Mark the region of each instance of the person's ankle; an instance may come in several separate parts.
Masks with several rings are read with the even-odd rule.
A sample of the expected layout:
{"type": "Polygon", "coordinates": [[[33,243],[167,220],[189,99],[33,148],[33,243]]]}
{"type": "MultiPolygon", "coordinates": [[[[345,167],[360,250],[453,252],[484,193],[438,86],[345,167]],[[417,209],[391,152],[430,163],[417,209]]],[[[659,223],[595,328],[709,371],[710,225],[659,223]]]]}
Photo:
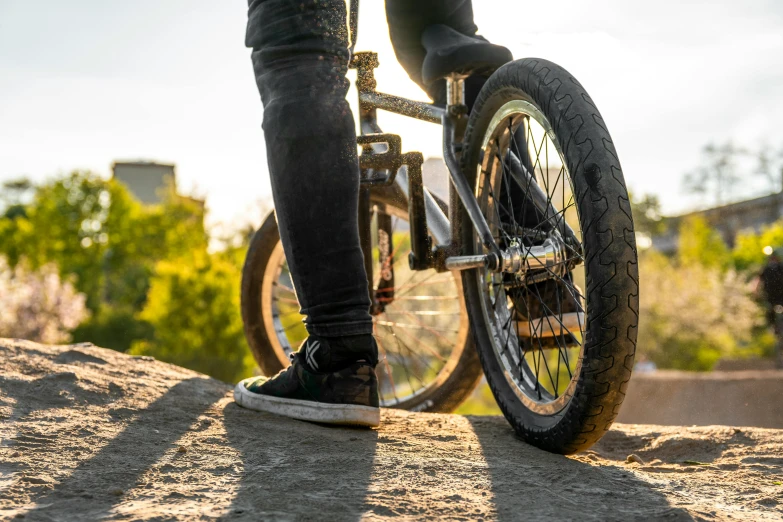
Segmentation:
{"type": "Polygon", "coordinates": [[[333,337],[310,335],[299,351],[308,370],[317,373],[327,373],[341,370],[353,364],[364,362],[375,367],[378,361],[378,350],[376,342],[372,334],[360,334],[347,336],[333,337]]]}

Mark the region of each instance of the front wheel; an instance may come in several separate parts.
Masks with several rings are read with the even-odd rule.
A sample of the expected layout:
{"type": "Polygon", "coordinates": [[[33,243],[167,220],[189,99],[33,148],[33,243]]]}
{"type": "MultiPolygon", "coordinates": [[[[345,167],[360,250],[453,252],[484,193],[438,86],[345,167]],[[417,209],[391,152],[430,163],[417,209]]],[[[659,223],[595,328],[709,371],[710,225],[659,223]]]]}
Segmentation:
{"type": "MultiPolygon", "coordinates": [[[[597,441],[610,427],[623,400],[634,359],[638,313],[638,285],[637,258],[629,200],[618,158],[604,121],[586,91],[567,71],[552,63],[534,58],[508,63],[495,72],[481,90],[467,126],[461,169],[473,186],[482,211],[500,248],[515,248],[529,256],[528,248],[556,244],[556,263],[511,274],[477,269],[463,272],[463,282],[469,314],[484,372],[499,406],[517,433],[526,441],[548,451],[567,454],[583,450],[597,441]]],[[[467,254],[488,254],[466,216],[461,237],[467,254]]]]}

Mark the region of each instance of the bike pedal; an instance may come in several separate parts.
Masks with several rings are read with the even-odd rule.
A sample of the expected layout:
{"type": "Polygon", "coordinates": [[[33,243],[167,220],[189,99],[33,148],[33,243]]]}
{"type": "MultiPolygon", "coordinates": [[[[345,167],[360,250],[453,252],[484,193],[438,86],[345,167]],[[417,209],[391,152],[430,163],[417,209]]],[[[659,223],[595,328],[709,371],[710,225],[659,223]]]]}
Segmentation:
{"type": "Polygon", "coordinates": [[[380,133],[357,136],[357,141],[358,145],[362,146],[362,153],[359,157],[360,169],[387,170],[394,172],[399,169],[403,162],[401,150],[401,139],[399,135],[391,134],[380,133]],[[377,152],[374,145],[383,145],[384,143],[388,150],[381,152],[377,152]]]}

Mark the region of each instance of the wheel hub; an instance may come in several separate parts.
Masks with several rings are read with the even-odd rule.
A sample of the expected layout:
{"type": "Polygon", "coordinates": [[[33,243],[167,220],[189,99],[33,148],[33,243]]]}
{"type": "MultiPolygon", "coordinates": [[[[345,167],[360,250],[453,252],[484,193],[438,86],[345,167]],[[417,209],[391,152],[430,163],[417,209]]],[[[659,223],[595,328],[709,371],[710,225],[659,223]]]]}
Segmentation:
{"type": "Polygon", "coordinates": [[[566,261],[567,255],[565,243],[557,236],[551,236],[546,239],[542,245],[527,247],[514,240],[509,247],[503,251],[503,257],[499,272],[518,274],[533,270],[544,269],[553,275],[562,276],[567,272],[568,268],[566,261]]]}

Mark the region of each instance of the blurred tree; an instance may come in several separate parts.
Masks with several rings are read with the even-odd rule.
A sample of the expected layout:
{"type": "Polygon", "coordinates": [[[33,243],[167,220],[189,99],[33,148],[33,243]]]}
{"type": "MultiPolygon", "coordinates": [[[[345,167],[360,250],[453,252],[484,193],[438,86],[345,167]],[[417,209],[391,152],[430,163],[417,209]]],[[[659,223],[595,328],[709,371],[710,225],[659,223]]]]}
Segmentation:
{"type": "Polygon", "coordinates": [[[739,234],[735,241],[735,246],[732,252],[732,256],[734,264],[737,270],[746,271],[756,275],[761,269],[766,261],[765,247],[769,247],[772,249],[783,247],[783,219],[762,228],[761,233],[748,232],[739,234]]]}
{"type": "Polygon", "coordinates": [[[111,189],[108,183],[87,172],[75,172],[68,176],[37,188],[32,202],[25,206],[23,215],[0,220],[0,245],[13,267],[24,257],[35,268],[51,262],[57,264],[61,274],[75,274],[77,288],[87,296],[87,306],[93,311],[97,309],[102,281],[101,264],[108,239],[103,227],[108,218],[111,189]]]}
{"type": "Polygon", "coordinates": [[[73,341],[87,341],[119,350],[151,355],[231,381],[250,375],[255,364],[246,345],[239,307],[239,285],[246,246],[235,240],[220,254],[208,255],[208,236],[204,227],[204,206],[200,201],[177,195],[171,186],[159,205],[140,205],[120,182],[104,180],[89,171],[77,171],[36,188],[26,180],[11,183],[1,203],[17,210],[0,216],[0,252],[9,258],[7,270],[0,267],[0,276],[8,278],[11,273],[27,274],[27,266],[40,270],[43,280],[24,288],[39,288],[40,299],[24,294],[30,305],[40,312],[35,318],[18,306],[10,311],[10,294],[0,278],[4,321],[0,326],[0,334],[34,337],[45,342],[67,341],[71,329],[73,341]],[[8,330],[21,320],[34,330],[8,330]],[[40,301],[57,304],[51,314],[40,307],[40,301]],[[60,275],[74,281],[57,288],[60,275]],[[56,320],[52,316],[58,309],[66,315],[56,320]],[[84,313],[76,313],[80,302],[84,313]]]}
{"type": "Polygon", "coordinates": [[[252,374],[255,363],[246,344],[240,310],[239,295],[241,265],[236,262],[244,257],[236,253],[209,255],[202,252],[186,259],[158,262],[152,281],[148,300],[140,316],[154,327],[154,334],[150,340],[135,341],[129,353],[141,355],[151,355],[159,359],[209,374],[227,382],[234,382],[252,374]]]}
{"type": "Polygon", "coordinates": [[[127,352],[135,341],[151,338],[154,332],[153,326],[138,316],[138,310],[128,306],[108,306],[104,305],[97,314],[92,315],[87,321],[83,322],[73,329],[72,338],[74,342],[90,342],[102,347],[107,347],[118,351],[127,352]]]}
{"type": "Polygon", "coordinates": [[[731,141],[721,145],[710,143],[705,146],[702,151],[703,165],[685,176],[684,181],[685,188],[693,193],[711,197],[713,204],[719,206],[725,203],[727,199],[726,195],[732,194],[740,179],[737,169],[737,161],[739,156],[748,153],[744,149],[736,147],[731,141]]]}
{"type": "Polygon", "coordinates": [[[732,260],[730,251],[717,231],[710,227],[704,218],[697,216],[686,218],[681,224],[679,230],[677,259],[684,266],[691,266],[696,265],[724,270],[730,266],[732,260]]]}
{"type": "Polygon", "coordinates": [[[645,194],[641,199],[636,198],[634,194],[630,194],[631,207],[634,223],[634,229],[638,232],[652,236],[664,232],[666,227],[661,212],[661,205],[658,195],[645,194]]]}
{"type": "Polygon", "coordinates": [[[52,264],[44,265],[36,271],[31,271],[27,263],[18,263],[14,268],[10,268],[4,256],[0,256],[0,337],[24,338],[43,343],[53,344],[65,342],[70,339],[69,332],[86,318],[89,314],[85,306],[85,296],[77,292],[70,281],[61,279],[56,266],[52,264]]]}
{"type": "Polygon", "coordinates": [[[768,145],[763,145],[756,154],[757,167],[755,172],[766,181],[769,190],[774,193],[783,191],[783,147],[775,150],[768,145]]]}
{"type": "Polygon", "coordinates": [[[145,303],[151,275],[157,261],[206,252],[207,238],[203,223],[204,209],[200,203],[177,195],[170,189],[161,205],[143,206],[134,199],[123,185],[113,180],[104,180],[89,171],[77,171],[37,188],[31,202],[24,206],[24,212],[11,216],[0,217],[0,252],[7,256],[12,267],[25,258],[34,269],[48,263],[56,263],[62,275],[74,275],[76,288],[85,295],[91,318],[74,331],[74,340],[98,342],[107,347],[124,350],[128,348],[133,339],[151,336],[151,327],[136,316],[145,303]]]}
{"type": "Polygon", "coordinates": [[[762,311],[752,298],[753,285],[733,270],[724,270],[714,265],[705,265],[695,261],[685,264],[669,259],[654,251],[646,251],[640,257],[640,296],[639,351],[662,368],[669,368],[698,371],[708,370],[723,356],[759,355],[758,347],[753,344],[755,330],[762,322],[762,311]]]}
{"type": "Polygon", "coordinates": [[[25,204],[33,195],[35,187],[31,180],[25,177],[9,180],[3,183],[0,189],[0,203],[2,206],[0,209],[4,217],[12,219],[25,216],[25,204]]]}

